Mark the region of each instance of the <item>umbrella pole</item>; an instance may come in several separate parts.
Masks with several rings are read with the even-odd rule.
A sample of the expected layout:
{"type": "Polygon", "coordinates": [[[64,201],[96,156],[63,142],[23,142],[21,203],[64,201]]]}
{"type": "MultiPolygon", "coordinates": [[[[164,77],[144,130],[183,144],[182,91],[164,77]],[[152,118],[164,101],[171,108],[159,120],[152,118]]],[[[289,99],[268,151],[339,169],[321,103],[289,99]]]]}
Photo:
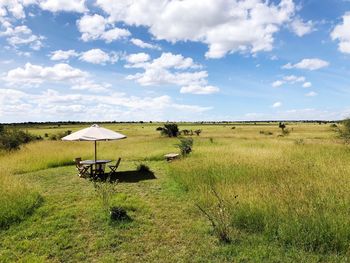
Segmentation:
{"type": "Polygon", "coordinates": [[[97,150],[96,139],[95,142],[95,146],[94,144],[95,148],[95,162],[96,164],[97,156],[97,150]]]}

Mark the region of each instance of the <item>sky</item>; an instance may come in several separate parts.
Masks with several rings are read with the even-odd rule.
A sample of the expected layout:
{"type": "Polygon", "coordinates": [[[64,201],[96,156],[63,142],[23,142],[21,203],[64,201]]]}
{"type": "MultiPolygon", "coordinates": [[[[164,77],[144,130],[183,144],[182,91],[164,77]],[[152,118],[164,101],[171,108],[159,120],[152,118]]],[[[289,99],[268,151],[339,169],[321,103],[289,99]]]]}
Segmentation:
{"type": "Polygon", "coordinates": [[[294,120],[339,120],[350,116],[350,0],[134,0],[0,0],[0,122],[57,121],[155,121],[294,120]]]}

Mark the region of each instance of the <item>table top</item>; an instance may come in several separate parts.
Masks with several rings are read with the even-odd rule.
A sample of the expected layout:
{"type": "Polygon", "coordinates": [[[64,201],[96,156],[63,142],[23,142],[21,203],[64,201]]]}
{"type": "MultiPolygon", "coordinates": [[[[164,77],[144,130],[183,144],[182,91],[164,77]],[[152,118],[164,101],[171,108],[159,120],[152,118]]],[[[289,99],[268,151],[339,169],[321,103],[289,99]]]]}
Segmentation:
{"type": "Polygon", "coordinates": [[[80,161],[80,164],[86,164],[90,165],[95,164],[105,164],[111,162],[111,160],[95,160],[97,161],[93,160],[83,160],[85,161],[80,161]]]}

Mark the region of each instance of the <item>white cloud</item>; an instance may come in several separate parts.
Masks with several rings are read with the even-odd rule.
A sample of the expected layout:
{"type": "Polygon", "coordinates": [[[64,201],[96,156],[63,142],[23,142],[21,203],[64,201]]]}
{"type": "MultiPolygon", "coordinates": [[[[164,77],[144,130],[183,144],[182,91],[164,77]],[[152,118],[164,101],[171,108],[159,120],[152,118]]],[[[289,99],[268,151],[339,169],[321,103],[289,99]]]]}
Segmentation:
{"type": "Polygon", "coordinates": [[[346,109],[338,110],[337,109],[331,110],[323,110],[311,108],[306,108],[304,109],[294,109],[283,111],[278,111],[271,114],[259,113],[249,113],[245,115],[245,119],[254,120],[258,121],[259,120],[340,120],[350,116],[350,108],[346,109]]]}
{"type": "Polygon", "coordinates": [[[350,11],[343,16],[343,20],[341,24],[337,25],[332,32],[331,35],[332,40],[338,40],[339,42],[338,48],[340,52],[346,53],[350,53],[350,11]]]}
{"type": "Polygon", "coordinates": [[[71,87],[73,91],[74,90],[77,90],[94,92],[98,93],[103,92],[110,92],[110,87],[111,89],[112,85],[108,83],[101,83],[103,84],[95,83],[94,81],[83,79],[76,84],[71,87]]]}
{"type": "Polygon", "coordinates": [[[310,71],[316,70],[327,67],[329,66],[329,62],[325,61],[321,59],[315,58],[313,58],[309,59],[304,59],[299,62],[295,64],[288,63],[281,68],[288,69],[292,69],[294,68],[299,69],[303,69],[312,70],[310,71]]]}
{"type": "Polygon", "coordinates": [[[39,5],[43,10],[47,10],[53,12],[65,11],[68,12],[75,12],[82,13],[88,10],[85,6],[85,0],[39,0],[39,5]]]}
{"type": "Polygon", "coordinates": [[[67,51],[61,50],[57,50],[52,52],[51,51],[50,59],[55,61],[60,60],[67,60],[71,57],[75,57],[79,55],[75,50],[65,50],[67,51]]]}
{"type": "Polygon", "coordinates": [[[303,85],[304,88],[308,88],[312,87],[312,83],[310,82],[305,82],[303,85]]]}
{"type": "Polygon", "coordinates": [[[51,67],[45,67],[38,65],[34,65],[30,63],[26,63],[23,68],[19,67],[15,69],[8,71],[3,79],[10,85],[16,85],[20,84],[25,85],[39,85],[45,82],[58,82],[75,81],[86,77],[89,75],[85,72],[80,70],[81,69],[74,68],[69,65],[64,63],[56,64],[51,67]]]}
{"type": "Polygon", "coordinates": [[[12,25],[11,24],[7,24],[5,30],[6,31],[0,32],[0,36],[2,36],[6,37],[7,41],[10,45],[14,47],[23,46],[29,46],[31,49],[36,50],[40,50],[43,45],[42,40],[45,39],[43,36],[40,36],[33,34],[31,29],[24,25],[20,26],[12,27],[12,25]]]}
{"type": "Polygon", "coordinates": [[[295,18],[290,25],[292,30],[297,36],[301,37],[314,31],[314,26],[312,21],[304,22],[299,18],[295,18]]]}
{"type": "Polygon", "coordinates": [[[150,58],[149,54],[143,53],[134,53],[136,54],[131,54],[126,58],[127,62],[133,65],[134,68],[136,63],[138,66],[138,64],[146,62],[150,60],[150,58]]]}
{"type": "Polygon", "coordinates": [[[118,59],[118,58],[117,54],[114,54],[110,55],[100,49],[91,49],[91,50],[84,52],[81,53],[79,59],[83,61],[95,64],[101,64],[103,65],[107,63],[107,62],[111,63],[115,63],[118,59]]]}
{"type": "Polygon", "coordinates": [[[133,54],[127,57],[128,64],[125,65],[126,68],[139,68],[144,70],[144,72],[127,76],[127,80],[134,80],[138,83],[143,86],[168,85],[175,85],[183,87],[182,91],[186,91],[188,93],[191,91],[196,94],[208,94],[213,92],[213,90],[218,91],[218,89],[207,85],[207,81],[208,73],[205,71],[197,71],[201,66],[195,63],[192,58],[186,58],[181,55],[177,55],[170,53],[164,53],[158,58],[151,60],[147,54],[143,53],[133,54]]]}
{"type": "Polygon", "coordinates": [[[82,34],[81,39],[86,42],[87,41],[101,39],[108,43],[120,39],[130,36],[132,34],[128,30],[115,27],[110,29],[108,29],[110,25],[103,16],[96,14],[93,15],[84,15],[81,19],[77,21],[77,25],[79,30],[82,34]]]}
{"type": "Polygon", "coordinates": [[[294,84],[304,82],[303,86],[308,83],[312,84],[310,82],[306,82],[305,83],[306,79],[304,76],[300,76],[290,75],[288,76],[284,76],[282,80],[278,80],[273,82],[272,85],[274,87],[279,87],[285,84],[294,84]]]}
{"type": "Polygon", "coordinates": [[[212,109],[211,107],[206,107],[195,105],[181,104],[174,102],[172,98],[166,95],[153,97],[144,97],[130,96],[124,93],[120,93],[111,91],[107,94],[103,93],[95,94],[63,93],[50,89],[38,94],[32,94],[12,89],[0,89],[0,121],[23,121],[68,120],[117,120],[121,121],[140,120],[165,120],[178,118],[178,116],[196,116],[212,109]]]}
{"type": "Polygon", "coordinates": [[[282,103],[280,102],[275,102],[272,106],[272,108],[278,108],[282,106],[282,103]]]}
{"type": "Polygon", "coordinates": [[[132,38],[130,41],[135,45],[141,48],[155,49],[160,50],[161,48],[157,45],[152,44],[148,43],[145,42],[140,39],[132,38]]]}
{"type": "Polygon", "coordinates": [[[80,60],[90,63],[103,65],[107,63],[113,63],[117,62],[119,58],[119,54],[115,52],[107,53],[103,51],[100,49],[92,49],[87,51],[78,53],[74,50],[58,50],[51,52],[50,59],[55,61],[62,60],[67,60],[72,57],[79,57],[80,60]]]}
{"type": "Polygon", "coordinates": [[[191,86],[186,86],[181,88],[180,93],[185,93],[198,94],[202,95],[205,94],[211,94],[219,92],[219,88],[218,88],[214,86],[205,86],[193,85],[189,85],[191,86]]]}
{"type": "Polygon", "coordinates": [[[305,96],[309,97],[313,97],[318,95],[316,92],[312,91],[310,92],[305,94],[305,96]]]}
{"type": "Polygon", "coordinates": [[[273,87],[278,87],[282,86],[285,82],[281,80],[276,80],[278,81],[274,81],[272,84],[273,87]]]}
{"type": "Polygon", "coordinates": [[[277,6],[269,1],[257,0],[244,1],[232,0],[179,1],[162,0],[146,1],[131,1],[97,0],[96,4],[104,10],[109,16],[109,21],[114,22],[123,22],[129,25],[143,26],[147,27],[152,35],[159,40],[166,40],[171,42],[184,41],[195,41],[207,44],[209,49],[205,57],[212,58],[220,58],[224,56],[228,53],[237,52],[247,52],[256,53],[262,51],[269,51],[273,48],[274,38],[274,34],[279,31],[280,27],[291,20],[295,12],[295,6],[292,0],[281,0],[277,6]]]}

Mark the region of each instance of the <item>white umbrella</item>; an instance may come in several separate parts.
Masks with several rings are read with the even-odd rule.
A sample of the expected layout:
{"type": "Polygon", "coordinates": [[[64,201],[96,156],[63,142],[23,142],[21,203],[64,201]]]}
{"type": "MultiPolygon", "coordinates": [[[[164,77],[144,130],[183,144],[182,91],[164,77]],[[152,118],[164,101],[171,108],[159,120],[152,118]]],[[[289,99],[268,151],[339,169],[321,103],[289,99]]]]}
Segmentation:
{"type": "Polygon", "coordinates": [[[91,127],[80,130],[62,138],[63,141],[94,141],[95,143],[95,163],[97,158],[96,143],[98,141],[102,141],[117,140],[126,138],[126,136],[122,134],[113,131],[105,128],[103,128],[96,124],[93,124],[91,127]]]}

